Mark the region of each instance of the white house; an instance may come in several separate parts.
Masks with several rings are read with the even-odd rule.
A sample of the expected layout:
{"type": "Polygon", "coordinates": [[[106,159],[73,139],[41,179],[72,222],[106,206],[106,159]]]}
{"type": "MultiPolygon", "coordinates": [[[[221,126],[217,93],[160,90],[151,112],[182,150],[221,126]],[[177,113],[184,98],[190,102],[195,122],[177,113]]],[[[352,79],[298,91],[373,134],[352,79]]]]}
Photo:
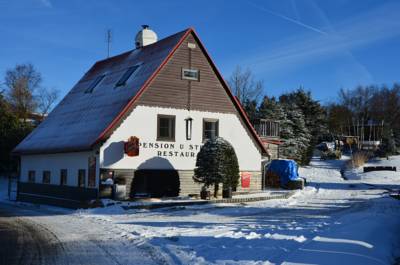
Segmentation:
{"type": "Polygon", "coordinates": [[[147,194],[151,196],[173,196],[199,193],[201,187],[192,180],[197,153],[206,139],[216,136],[223,137],[234,146],[238,159],[242,180],[238,190],[257,190],[262,188],[261,161],[267,154],[262,142],[253,128],[237,100],[233,95],[193,29],[188,29],[157,41],[157,35],[145,25],[136,37],[136,49],[96,62],[38,127],[15,148],[14,153],[20,156],[19,199],[58,204],[77,204],[83,201],[109,195],[107,183],[118,183],[127,186],[127,197],[147,194]]]}

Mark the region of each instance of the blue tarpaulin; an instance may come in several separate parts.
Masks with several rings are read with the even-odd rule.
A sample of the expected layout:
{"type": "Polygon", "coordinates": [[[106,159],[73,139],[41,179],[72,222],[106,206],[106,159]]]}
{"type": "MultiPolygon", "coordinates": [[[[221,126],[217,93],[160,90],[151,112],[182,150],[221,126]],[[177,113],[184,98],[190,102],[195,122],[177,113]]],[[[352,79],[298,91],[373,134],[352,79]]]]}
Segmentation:
{"type": "Polygon", "coordinates": [[[285,186],[286,186],[290,179],[291,180],[295,180],[299,178],[298,171],[298,166],[296,162],[292,160],[272,160],[266,169],[267,171],[267,176],[269,172],[270,173],[278,175],[280,179],[280,185],[284,187],[285,186]]]}

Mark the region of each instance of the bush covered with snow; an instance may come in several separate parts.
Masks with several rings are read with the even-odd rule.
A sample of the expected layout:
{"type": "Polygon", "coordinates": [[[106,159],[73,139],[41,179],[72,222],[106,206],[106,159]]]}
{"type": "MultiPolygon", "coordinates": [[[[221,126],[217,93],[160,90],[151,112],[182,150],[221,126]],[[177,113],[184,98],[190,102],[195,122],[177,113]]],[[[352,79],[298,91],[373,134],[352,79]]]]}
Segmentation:
{"type": "Polygon", "coordinates": [[[238,185],[239,179],[239,167],[237,157],[234,149],[229,142],[222,138],[218,137],[218,138],[207,140],[198,153],[195,167],[193,180],[199,183],[203,183],[206,188],[214,184],[214,196],[216,197],[218,192],[219,184],[223,182],[224,188],[234,188],[238,185]]]}

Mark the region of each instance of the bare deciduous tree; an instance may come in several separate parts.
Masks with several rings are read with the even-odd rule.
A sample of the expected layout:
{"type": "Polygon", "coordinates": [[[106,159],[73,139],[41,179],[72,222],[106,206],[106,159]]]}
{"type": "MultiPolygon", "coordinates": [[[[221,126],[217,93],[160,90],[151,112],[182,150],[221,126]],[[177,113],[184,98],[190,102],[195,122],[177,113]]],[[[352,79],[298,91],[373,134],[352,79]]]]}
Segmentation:
{"type": "Polygon", "coordinates": [[[259,98],[263,90],[263,81],[255,81],[254,77],[250,69],[243,71],[241,67],[237,66],[233,73],[228,81],[228,83],[234,95],[238,98],[240,102],[244,105],[252,101],[258,101],[259,98]]]}
{"type": "Polygon", "coordinates": [[[7,70],[5,77],[5,84],[7,88],[7,96],[9,101],[18,117],[25,120],[30,112],[32,112],[36,109],[37,105],[33,95],[35,91],[40,85],[42,81],[41,75],[35,69],[32,64],[23,64],[19,65],[16,65],[15,68],[7,70]]]}
{"type": "Polygon", "coordinates": [[[50,111],[59,96],[59,91],[53,88],[53,89],[40,88],[37,94],[36,99],[38,104],[37,108],[40,113],[43,117],[47,115],[50,111]]]}
{"type": "Polygon", "coordinates": [[[13,109],[17,117],[21,119],[26,120],[31,113],[38,111],[43,115],[48,113],[58,97],[58,91],[54,89],[50,90],[42,87],[42,79],[41,75],[32,64],[17,64],[14,68],[7,70],[4,84],[6,88],[6,92],[7,98],[13,109]]]}

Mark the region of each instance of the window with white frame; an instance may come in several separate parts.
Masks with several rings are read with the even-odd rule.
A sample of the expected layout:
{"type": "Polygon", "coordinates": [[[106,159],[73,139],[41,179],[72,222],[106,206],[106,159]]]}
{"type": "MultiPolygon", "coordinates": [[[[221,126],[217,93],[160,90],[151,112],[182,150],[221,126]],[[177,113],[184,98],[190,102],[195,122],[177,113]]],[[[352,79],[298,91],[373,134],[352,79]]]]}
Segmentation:
{"type": "Polygon", "coordinates": [[[157,140],[162,141],[175,141],[175,116],[171,115],[163,115],[159,114],[157,120],[157,140]]]}
{"type": "Polygon", "coordinates": [[[182,68],[182,79],[190,80],[199,81],[199,71],[198,69],[194,69],[182,68]]]}
{"type": "Polygon", "coordinates": [[[214,139],[219,136],[219,121],[216,119],[203,119],[203,141],[205,141],[208,139],[214,139]]]}

